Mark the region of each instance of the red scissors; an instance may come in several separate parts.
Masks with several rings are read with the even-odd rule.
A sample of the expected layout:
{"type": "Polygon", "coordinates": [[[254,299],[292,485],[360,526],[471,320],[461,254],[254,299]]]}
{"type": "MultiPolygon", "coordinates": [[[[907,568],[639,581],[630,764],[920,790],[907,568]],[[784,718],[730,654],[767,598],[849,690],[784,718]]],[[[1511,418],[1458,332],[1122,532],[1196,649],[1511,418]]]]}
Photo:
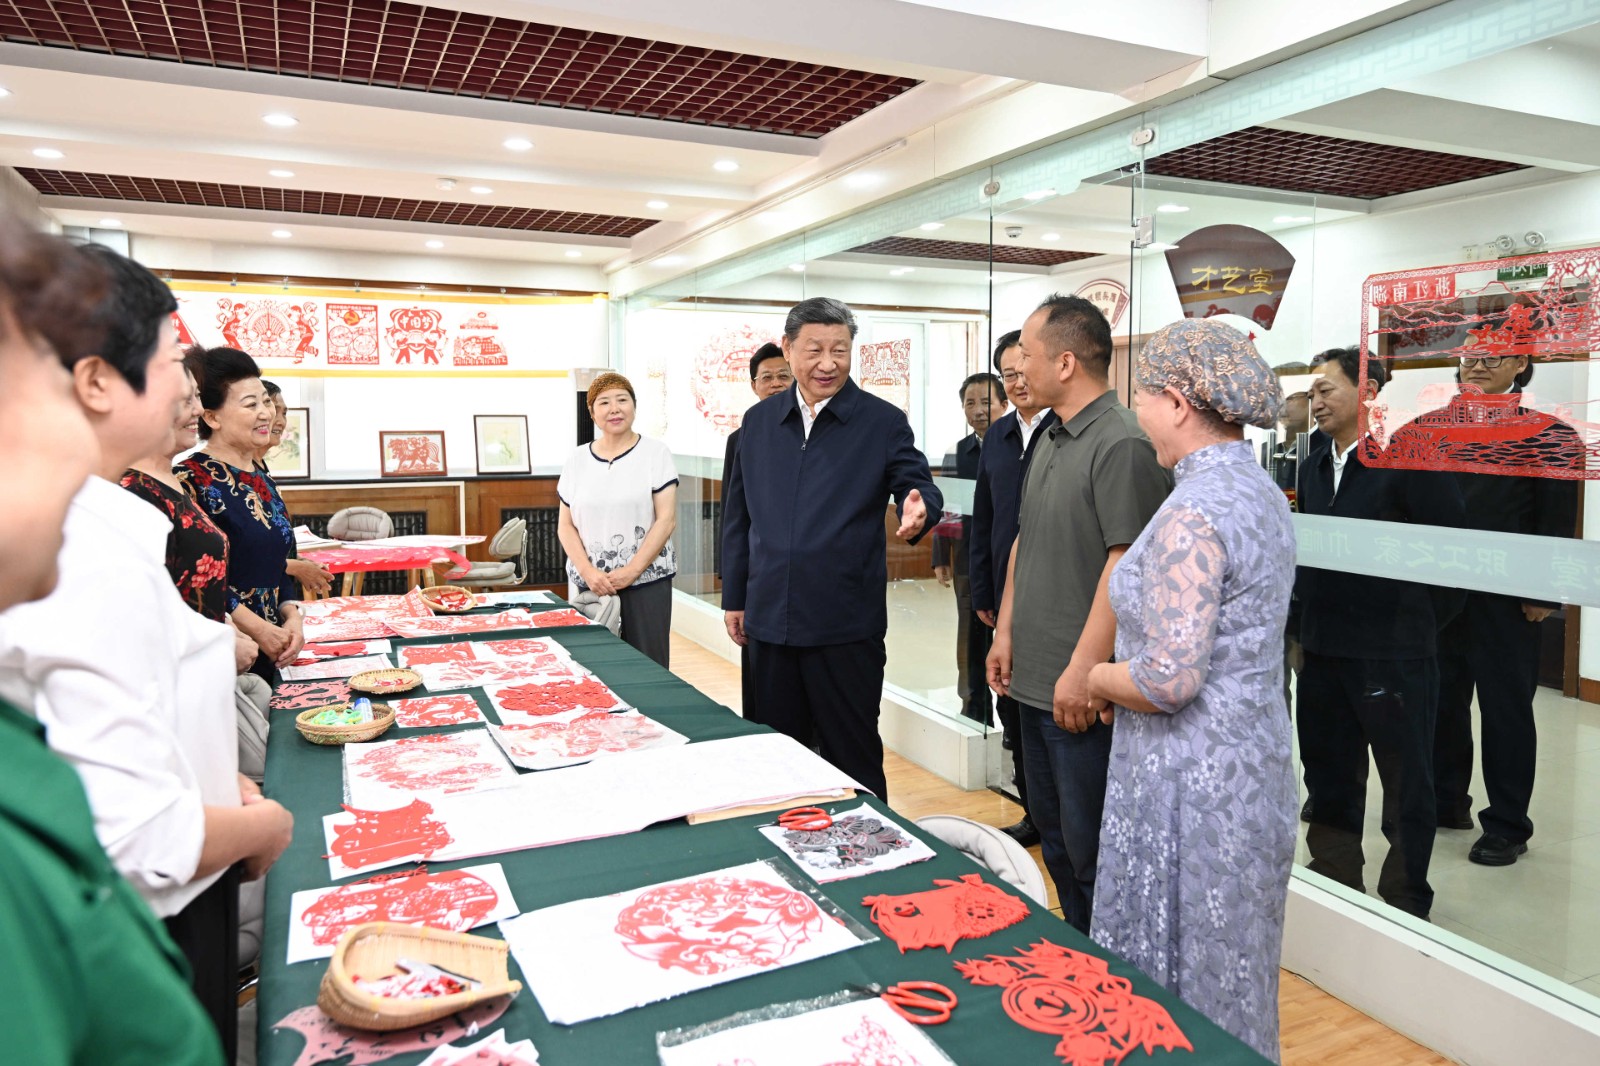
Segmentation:
{"type": "Polygon", "coordinates": [[[833,820],[827,812],[818,807],[800,807],[783,812],[777,819],[777,824],[786,830],[799,832],[825,830],[832,826],[833,820]]]}
{"type": "Polygon", "coordinates": [[[948,1021],[958,1001],[955,992],[940,983],[929,981],[906,981],[894,984],[879,994],[897,1014],[910,1022],[919,1025],[936,1025],[948,1021]],[[921,993],[937,993],[942,999],[921,993]],[[923,1010],[929,1013],[916,1013],[923,1010]]]}

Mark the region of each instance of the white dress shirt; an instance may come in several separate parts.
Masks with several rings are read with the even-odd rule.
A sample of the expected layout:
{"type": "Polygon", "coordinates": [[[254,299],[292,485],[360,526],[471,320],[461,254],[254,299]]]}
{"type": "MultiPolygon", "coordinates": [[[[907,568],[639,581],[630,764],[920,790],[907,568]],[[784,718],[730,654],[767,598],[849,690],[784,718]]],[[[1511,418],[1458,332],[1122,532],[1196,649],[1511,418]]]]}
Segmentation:
{"type": "Polygon", "coordinates": [[[45,727],[47,743],[79,772],[95,817],[96,832],[110,859],[160,917],[175,915],[221,875],[194,880],[204,841],[204,806],[239,806],[232,632],[226,626],[206,619],[185,605],[163,564],[170,521],[157,509],[110,481],[91,476],[75,497],[66,518],[57,589],[46,599],[0,612],[0,693],[36,715],[45,727]]]}
{"type": "Polygon", "coordinates": [[[1333,492],[1337,494],[1341,484],[1344,471],[1351,453],[1360,442],[1359,437],[1341,451],[1335,443],[1331,448],[1333,492]]]}
{"type": "Polygon", "coordinates": [[[1031,419],[1025,421],[1019,416],[1017,420],[1021,439],[1023,452],[1026,453],[1032,436],[1040,423],[1050,408],[1040,408],[1031,419]]]}
{"type": "Polygon", "coordinates": [[[802,418],[804,435],[807,441],[815,421],[832,397],[823,398],[816,403],[814,410],[808,407],[803,395],[796,384],[796,397],[802,418]]]}

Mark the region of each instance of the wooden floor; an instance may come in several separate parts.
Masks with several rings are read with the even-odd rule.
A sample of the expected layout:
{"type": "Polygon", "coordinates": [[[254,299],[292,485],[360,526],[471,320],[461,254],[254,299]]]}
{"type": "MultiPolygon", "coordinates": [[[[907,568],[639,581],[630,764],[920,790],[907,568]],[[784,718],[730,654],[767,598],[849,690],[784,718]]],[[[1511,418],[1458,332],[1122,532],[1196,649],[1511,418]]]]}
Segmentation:
{"type": "MultiPolygon", "coordinates": [[[[1292,1066],[1448,1066],[1450,1061],[1389,1029],[1285,970],[1280,981],[1280,1023],[1284,1065],[1292,1066]]],[[[990,790],[966,792],[893,753],[887,753],[885,766],[893,810],[911,819],[934,813],[958,814],[990,825],[1007,826],[1021,817],[1018,805],[990,790]]],[[[739,668],[674,632],[671,651],[673,671],[710,698],[738,711],[741,704],[739,668]]],[[[1046,876],[1051,908],[1059,914],[1054,887],[1046,876]]],[[[1038,860],[1038,847],[1031,849],[1038,860]]]]}

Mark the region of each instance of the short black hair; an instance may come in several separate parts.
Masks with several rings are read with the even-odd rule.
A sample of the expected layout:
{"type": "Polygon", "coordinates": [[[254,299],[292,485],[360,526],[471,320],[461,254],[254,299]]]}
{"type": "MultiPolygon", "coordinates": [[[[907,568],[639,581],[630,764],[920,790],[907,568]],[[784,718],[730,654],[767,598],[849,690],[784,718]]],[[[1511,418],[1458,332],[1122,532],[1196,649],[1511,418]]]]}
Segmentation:
{"type": "MultiPolygon", "coordinates": [[[[229,389],[234,383],[261,377],[259,366],[251,356],[240,350],[228,347],[205,348],[197,346],[188,350],[185,357],[199,351],[204,373],[200,381],[200,400],[203,409],[212,411],[221,409],[229,389]]],[[[199,436],[208,440],[212,430],[202,417],[199,426],[199,436]]]]}
{"type": "Polygon", "coordinates": [[[756,379],[761,363],[773,358],[784,359],[783,353],[780,346],[770,341],[760,346],[755,352],[750,360],[749,369],[752,382],[756,379]]]}
{"type": "MultiPolygon", "coordinates": [[[[1311,365],[1314,369],[1330,362],[1336,362],[1342,372],[1352,384],[1359,383],[1361,363],[1360,350],[1356,345],[1342,348],[1332,348],[1312,356],[1311,365]]],[[[1375,358],[1367,361],[1367,374],[1368,380],[1375,383],[1376,389],[1381,390],[1388,381],[1389,374],[1382,360],[1375,358]]]]}
{"type": "Polygon", "coordinates": [[[959,394],[960,399],[965,403],[967,390],[975,384],[984,384],[990,387],[1001,399],[1003,404],[1007,401],[1002,380],[994,374],[982,372],[969,375],[961,384],[959,394]]]}
{"type": "Polygon", "coordinates": [[[1047,316],[1043,328],[1044,338],[1051,349],[1047,357],[1053,358],[1063,352],[1070,350],[1092,375],[1103,380],[1109,377],[1111,355],[1113,346],[1110,326],[1103,313],[1091,302],[1078,296],[1065,296],[1058,293],[1047,297],[1035,311],[1047,311],[1047,316]]]}
{"type": "Polygon", "coordinates": [[[98,348],[100,337],[93,315],[111,283],[100,263],[82,255],[79,248],[63,238],[32,229],[9,210],[0,210],[0,340],[8,339],[16,330],[31,343],[46,342],[61,362],[69,367],[98,348]]]}
{"type": "Polygon", "coordinates": [[[794,305],[787,314],[784,330],[785,338],[792,342],[797,338],[804,325],[810,324],[847,326],[853,342],[857,332],[857,324],[854,314],[846,304],[836,299],[825,297],[814,297],[794,305]]]}
{"type": "Polygon", "coordinates": [[[1001,362],[1004,352],[1020,343],[1020,330],[1012,330],[1002,335],[997,342],[993,352],[992,361],[993,368],[998,373],[1001,369],[1001,362]]]}
{"type": "MultiPolygon", "coordinates": [[[[101,340],[94,353],[115,369],[135,392],[142,394],[146,386],[148,365],[155,352],[162,326],[179,307],[170,289],[150,271],[131,259],[101,245],[90,244],[79,247],[79,254],[98,264],[111,282],[92,316],[101,340]]],[[[73,359],[66,363],[69,369],[79,360],[73,359]]]]}
{"type": "Polygon", "coordinates": [[[263,378],[262,384],[269,398],[275,398],[281,395],[282,391],[281,387],[274,382],[263,378]]]}

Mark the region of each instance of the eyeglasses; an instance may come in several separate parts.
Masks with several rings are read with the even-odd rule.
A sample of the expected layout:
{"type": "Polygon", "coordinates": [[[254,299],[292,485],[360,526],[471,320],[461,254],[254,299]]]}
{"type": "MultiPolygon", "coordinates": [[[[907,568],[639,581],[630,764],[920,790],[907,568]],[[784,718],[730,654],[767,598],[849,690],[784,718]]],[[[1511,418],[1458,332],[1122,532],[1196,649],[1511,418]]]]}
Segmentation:
{"type": "Polygon", "coordinates": [[[1501,366],[1505,360],[1520,358],[1516,356],[1488,356],[1478,357],[1464,356],[1459,360],[1462,367],[1476,364],[1488,369],[1495,369],[1501,366]]]}
{"type": "Polygon", "coordinates": [[[1004,384],[1009,385],[1013,384],[1023,376],[1017,372],[1002,372],[1000,376],[1004,384]]]}

